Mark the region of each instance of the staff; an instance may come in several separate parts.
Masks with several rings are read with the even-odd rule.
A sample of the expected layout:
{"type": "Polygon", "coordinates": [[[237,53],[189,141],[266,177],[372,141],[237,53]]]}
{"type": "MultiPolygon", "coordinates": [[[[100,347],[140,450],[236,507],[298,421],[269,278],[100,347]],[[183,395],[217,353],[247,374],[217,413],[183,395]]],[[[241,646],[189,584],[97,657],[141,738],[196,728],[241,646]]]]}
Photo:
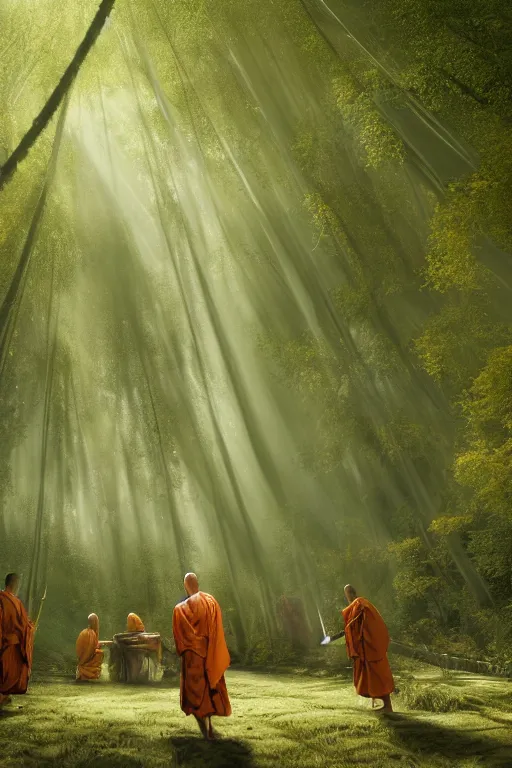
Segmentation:
{"type": "Polygon", "coordinates": [[[42,597],[41,600],[38,613],[34,623],[34,631],[37,631],[42,611],[44,601],[45,601],[47,593],[47,585],[45,585],[45,589],[42,597]]]}
{"type": "Polygon", "coordinates": [[[324,623],[321,615],[320,610],[317,605],[317,610],[322,629],[324,637],[320,644],[322,645],[326,645],[344,636],[345,632],[344,630],[332,636],[328,636],[326,632],[324,623]]]}
{"type": "Polygon", "coordinates": [[[327,634],[321,642],[321,645],[326,645],[337,640],[341,638],[345,635],[345,631],[344,630],[332,636],[327,636],[327,634]]]}

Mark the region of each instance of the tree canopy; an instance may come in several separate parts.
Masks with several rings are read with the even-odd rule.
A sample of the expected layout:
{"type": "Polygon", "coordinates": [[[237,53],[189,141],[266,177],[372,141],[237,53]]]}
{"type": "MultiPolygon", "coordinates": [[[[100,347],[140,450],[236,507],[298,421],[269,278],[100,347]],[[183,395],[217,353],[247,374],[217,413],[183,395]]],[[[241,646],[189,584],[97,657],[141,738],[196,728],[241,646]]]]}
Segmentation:
{"type": "Polygon", "coordinates": [[[3,54],[0,65],[0,147],[4,161],[14,153],[57,88],[56,112],[43,131],[33,129],[31,149],[19,165],[10,160],[8,181],[0,191],[0,421],[2,436],[0,558],[5,570],[22,570],[31,610],[48,582],[48,603],[71,642],[75,626],[93,608],[110,616],[101,626],[113,628],[130,609],[167,628],[184,571],[195,570],[226,603],[232,641],[245,653],[276,637],[276,602],[282,594],[302,596],[314,624],[318,606],[334,623],[344,582],[353,581],[388,613],[394,635],[442,648],[510,660],[512,651],[512,516],[511,499],[512,404],[511,271],[512,126],[511,16],[504,0],[460,2],[412,0],[290,0],[118,1],[45,3],[4,3],[0,9],[3,54]],[[61,80],[73,60],[75,78],[61,80]]]}

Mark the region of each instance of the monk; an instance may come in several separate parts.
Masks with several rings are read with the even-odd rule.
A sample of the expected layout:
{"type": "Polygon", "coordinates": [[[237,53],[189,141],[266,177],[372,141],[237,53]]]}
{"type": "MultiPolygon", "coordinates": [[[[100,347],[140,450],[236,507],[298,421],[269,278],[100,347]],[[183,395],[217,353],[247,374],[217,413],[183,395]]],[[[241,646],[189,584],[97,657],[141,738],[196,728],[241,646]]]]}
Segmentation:
{"type": "Polygon", "coordinates": [[[379,612],[367,599],[357,596],[356,591],[352,585],[348,584],[343,588],[348,605],[342,612],[345,626],[346,647],[348,656],[353,660],[354,668],[354,683],[357,693],[361,696],[372,699],[372,709],[376,698],[383,700],[384,705],[378,712],[393,712],[390,695],[394,690],[394,683],[387,655],[389,643],[389,634],[385,623],[379,612]]]}
{"type": "Polygon", "coordinates": [[[21,601],[17,596],[20,580],[18,575],[10,572],[5,579],[5,589],[0,591],[0,705],[10,702],[10,694],[26,694],[31,671],[35,626],[29,618],[21,601]]]}
{"type": "Polygon", "coordinates": [[[231,707],[224,677],[225,672],[230,664],[230,657],[225,639],[220,606],[213,596],[200,591],[197,576],[192,573],[187,573],[184,580],[185,591],[188,597],[174,608],[173,617],[173,632],[177,652],[181,659],[180,705],[182,710],[187,716],[193,714],[204,738],[210,740],[217,736],[212,728],[211,719],[212,715],[227,716],[231,715],[231,707]]]}
{"type": "Polygon", "coordinates": [[[145,627],[141,619],[137,615],[133,613],[129,613],[127,619],[127,632],[145,632],[145,627]]]}
{"type": "Polygon", "coordinates": [[[104,653],[100,647],[102,644],[99,639],[99,619],[97,615],[93,613],[88,616],[88,627],[80,632],[76,642],[76,651],[78,662],[76,673],[76,681],[88,681],[100,679],[104,653]]]}

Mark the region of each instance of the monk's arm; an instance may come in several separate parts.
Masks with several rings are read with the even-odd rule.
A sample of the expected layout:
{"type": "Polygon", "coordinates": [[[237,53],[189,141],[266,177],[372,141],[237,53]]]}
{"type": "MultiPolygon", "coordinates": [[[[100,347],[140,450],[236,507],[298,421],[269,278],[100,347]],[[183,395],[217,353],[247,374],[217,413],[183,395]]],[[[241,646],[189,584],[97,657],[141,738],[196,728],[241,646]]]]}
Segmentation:
{"type": "Polygon", "coordinates": [[[173,613],[173,619],[172,623],[173,627],[173,636],[175,645],[175,649],[178,656],[181,656],[184,650],[181,646],[180,639],[181,634],[180,629],[176,608],[173,613]]]}
{"type": "Polygon", "coordinates": [[[345,627],[345,631],[360,618],[364,618],[364,611],[362,610],[348,622],[345,627]]]}
{"type": "Polygon", "coordinates": [[[179,656],[181,656],[187,648],[194,647],[196,639],[194,630],[187,617],[180,608],[180,604],[174,609],[173,616],[173,633],[176,651],[179,656]]]}

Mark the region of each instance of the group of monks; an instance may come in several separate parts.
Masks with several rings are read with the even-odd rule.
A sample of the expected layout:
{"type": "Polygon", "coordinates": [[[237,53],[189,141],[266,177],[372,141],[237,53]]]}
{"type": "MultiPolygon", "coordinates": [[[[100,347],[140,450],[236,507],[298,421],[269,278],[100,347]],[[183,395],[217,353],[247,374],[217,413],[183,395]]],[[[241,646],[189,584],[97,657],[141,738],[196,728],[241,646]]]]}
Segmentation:
{"type": "MultiPolygon", "coordinates": [[[[210,740],[216,738],[211,721],[212,716],[230,716],[231,707],[224,675],[230,664],[230,656],[225,639],[220,606],[212,595],[200,591],[197,576],[189,572],[183,581],[187,597],[175,606],[173,613],[173,633],[177,652],[181,660],[180,701],[182,711],[187,715],[193,715],[204,738],[210,740]]],[[[357,694],[373,700],[381,699],[384,705],[379,711],[392,712],[390,695],[395,688],[387,656],[389,636],[385,623],[378,611],[367,599],[358,596],[350,584],[344,590],[348,605],[342,612],[346,642],[347,653],[353,662],[354,683],[357,694]]],[[[0,707],[14,694],[26,693],[31,670],[35,627],[29,618],[22,603],[16,595],[19,585],[17,574],[8,574],[5,581],[5,589],[0,592],[0,707]]],[[[77,642],[77,680],[94,680],[100,676],[103,658],[102,643],[99,639],[99,621],[96,614],[90,614],[87,628],[80,633],[77,642]]],[[[144,632],[144,626],[138,615],[128,614],[127,632],[144,632]]]]}
{"type": "MultiPolygon", "coordinates": [[[[111,644],[111,641],[101,641],[99,638],[99,618],[94,612],[88,616],[88,627],[80,632],[76,642],[77,665],[76,676],[76,681],[88,681],[100,679],[104,655],[102,647],[111,644]]],[[[145,627],[140,617],[133,613],[129,613],[127,619],[127,627],[126,631],[129,633],[145,633],[145,627]]]]}

